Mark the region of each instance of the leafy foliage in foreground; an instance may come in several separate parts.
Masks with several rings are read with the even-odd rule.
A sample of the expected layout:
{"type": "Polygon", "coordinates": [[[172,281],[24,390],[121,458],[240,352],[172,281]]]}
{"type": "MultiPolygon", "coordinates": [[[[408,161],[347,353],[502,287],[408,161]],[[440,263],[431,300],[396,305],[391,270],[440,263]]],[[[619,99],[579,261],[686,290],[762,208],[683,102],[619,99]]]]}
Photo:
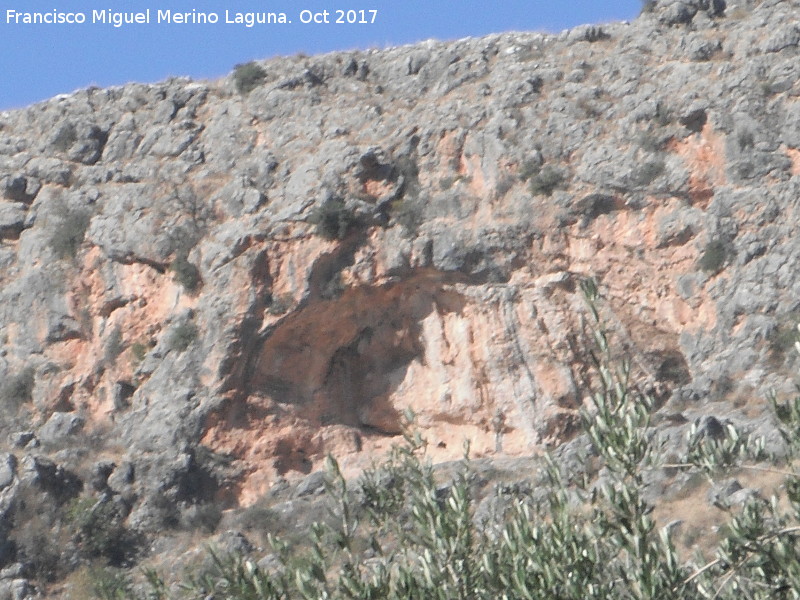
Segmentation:
{"type": "MultiPolygon", "coordinates": [[[[590,400],[582,414],[582,426],[600,463],[602,477],[594,481],[570,481],[553,459],[546,459],[545,480],[549,483],[543,494],[520,494],[488,522],[476,520],[468,458],[448,484],[438,481],[426,456],[424,440],[408,434],[405,445],[394,449],[385,463],[363,474],[353,492],[332,457],[328,462],[329,519],[312,527],[309,547],[296,548],[272,538],[276,567],[264,568],[241,556],[213,556],[214,569],[185,581],[176,596],[153,572],[146,573],[150,588],[137,597],[128,581],[122,580],[103,598],[224,598],[232,600],[327,599],[599,600],[800,599],[800,478],[795,471],[785,471],[786,499],[752,499],[739,511],[728,508],[730,515],[714,558],[683,563],[676,552],[668,527],[659,528],[651,515],[655,507],[645,499],[645,471],[663,466],[649,420],[654,401],[633,384],[630,365],[613,360],[598,306],[600,301],[596,286],[589,280],[583,287],[593,328],[594,348],[590,353],[594,368],[590,400]]],[[[763,458],[762,446],[727,427],[712,437],[692,430],[685,457],[668,467],[710,474],[763,458]]],[[[800,400],[784,404],[772,400],[790,455],[789,466],[800,450],[800,400]]]]}

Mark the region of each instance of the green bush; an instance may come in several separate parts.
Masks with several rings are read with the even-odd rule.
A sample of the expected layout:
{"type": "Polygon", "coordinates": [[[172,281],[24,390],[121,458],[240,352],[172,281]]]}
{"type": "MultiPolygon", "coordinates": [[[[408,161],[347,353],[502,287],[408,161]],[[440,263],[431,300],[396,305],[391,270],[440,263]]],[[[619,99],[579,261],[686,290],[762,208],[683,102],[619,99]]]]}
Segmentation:
{"type": "Polygon", "coordinates": [[[347,287],[340,271],[337,271],[330,276],[330,278],[321,285],[320,294],[321,298],[328,300],[334,300],[341,297],[347,287]]]}
{"type": "Polygon", "coordinates": [[[782,366],[790,352],[795,348],[795,343],[798,342],[798,324],[800,324],[800,313],[794,312],[783,317],[776,328],[772,331],[768,337],[770,354],[769,359],[774,368],[782,366]]]}
{"type": "Polygon", "coordinates": [[[115,326],[109,334],[106,340],[104,351],[104,362],[109,365],[114,363],[117,358],[124,350],[122,334],[119,328],[115,326]]]}
{"type": "Polygon", "coordinates": [[[279,316],[288,312],[294,304],[294,299],[292,295],[287,292],[276,297],[270,296],[267,311],[270,315],[279,316]]]}
{"type": "Polygon", "coordinates": [[[131,345],[130,350],[132,358],[134,363],[140,363],[146,356],[148,352],[148,346],[144,343],[140,342],[136,342],[131,345]]]}
{"type": "Polygon", "coordinates": [[[199,288],[201,281],[201,276],[198,268],[184,256],[179,256],[170,264],[170,270],[174,275],[175,280],[188,292],[195,292],[199,288]]]}
{"type": "Polygon", "coordinates": [[[702,270],[712,274],[716,274],[722,269],[726,262],[728,257],[728,251],[727,246],[722,240],[712,240],[705,248],[697,264],[702,270]]]}
{"type": "Polygon", "coordinates": [[[86,497],[79,497],[70,502],[65,511],[65,521],[70,527],[83,555],[88,558],[104,558],[110,565],[119,566],[126,564],[137,552],[138,542],[134,534],[126,528],[120,507],[112,501],[100,501],[86,497]]]}
{"type": "Polygon", "coordinates": [[[755,137],[752,131],[748,130],[742,130],[737,133],[736,140],[740,151],[745,151],[745,150],[753,148],[755,144],[755,137]]]}
{"type": "Polygon", "coordinates": [[[639,147],[646,151],[651,153],[660,152],[663,150],[667,140],[663,133],[656,129],[647,129],[637,133],[637,140],[639,147]]]}
{"type": "Polygon", "coordinates": [[[256,504],[245,509],[240,513],[237,519],[237,526],[246,531],[263,532],[276,529],[282,522],[280,512],[266,506],[256,504]]]}
{"type": "Polygon", "coordinates": [[[92,566],[87,569],[88,585],[93,596],[100,600],[123,600],[130,597],[133,592],[132,584],[130,575],[125,571],[117,568],[92,566]]]}
{"type": "Polygon", "coordinates": [[[399,225],[403,228],[408,236],[412,237],[416,236],[423,221],[423,216],[424,208],[418,198],[414,197],[405,197],[391,202],[390,207],[391,217],[392,223],[399,225]]]}
{"type": "Polygon", "coordinates": [[[565,177],[562,171],[551,166],[546,166],[529,180],[529,190],[533,196],[539,195],[550,196],[556,189],[562,187],[565,177]]]}
{"type": "Polygon", "coordinates": [[[23,404],[31,401],[34,384],[35,374],[35,368],[28,366],[18,373],[6,377],[0,386],[0,397],[5,408],[17,409],[23,404]]]}
{"type": "Polygon", "coordinates": [[[651,183],[665,172],[666,166],[664,160],[660,158],[644,162],[634,174],[633,180],[636,185],[643,186],[649,185],[651,183]]]}
{"type": "Polygon", "coordinates": [[[170,350],[174,350],[178,352],[184,352],[197,339],[198,333],[198,329],[194,323],[187,321],[181,323],[174,327],[170,333],[168,343],[170,350]]]}
{"type": "Polygon", "coordinates": [[[64,152],[68,151],[70,149],[77,139],[77,132],[75,126],[70,123],[64,123],[58,130],[52,141],[53,147],[58,150],[64,152]]]}
{"type": "Polygon", "coordinates": [[[656,110],[654,116],[654,120],[659,126],[665,127],[675,122],[676,117],[673,110],[665,106],[662,101],[658,101],[656,105],[656,110]]]}
{"type": "Polygon", "coordinates": [[[337,239],[343,239],[350,232],[352,228],[359,224],[359,220],[353,212],[347,208],[344,201],[339,198],[330,198],[315,209],[310,216],[310,222],[316,225],[317,232],[323,237],[330,240],[337,239]]]}
{"type": "Polygon", "coordinates": [[[541,159],[537,157],[538,158],[531,158],[524,161],[520,167],[518,175],[521,180],[528,181],[533,177],[539,174],[541,170],[541,159]]]}
{"type": "Polygon", "coordinates": [[[75,257],[80,246],[83,241],[91,219],[91,215],[89,209],[72,209],[62,206],[55,211],[55,222],[49,240],[50,247],[58,258],[64,259],[75,257]]]}
{"type": "Polygon", "coordinates": [[[222,511],[213,501],[206,503],[193,505],[185,509],[181,517],[181,524],[184,529],[191,531],[199,530],[207,534],[213,533],[217,527],[222,517],[222,511]]]}
{"type": "Polygon", "coordinates": [[[236,65],[234,69],[234,81],[238,92],[243,95],[247,95],[256,88],[263,83],[267,76],[266,71],[254,61],[242,64],[236,65]]]}

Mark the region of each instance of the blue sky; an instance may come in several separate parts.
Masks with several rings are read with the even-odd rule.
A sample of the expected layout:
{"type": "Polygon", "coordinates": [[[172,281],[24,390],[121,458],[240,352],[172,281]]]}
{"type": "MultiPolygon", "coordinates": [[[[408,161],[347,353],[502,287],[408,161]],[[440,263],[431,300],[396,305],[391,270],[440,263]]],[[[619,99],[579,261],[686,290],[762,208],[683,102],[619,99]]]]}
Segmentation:
{"type": "Polygon", "coordinates": [[[104,87],[133,81],[152,82],[171,76],[189,76],[197,79],[222,77],[237,63],[274,56],[399,45],[434,38],[445,40],[511,30],[557,31],[580,24],[633,19],[639,12],[642,0],[508,0],[495,4],[473,0],[438,2],[434,0],[307,0],[299,2],[277,0],[0,0],[0,73],[4,78],[0,90],[0,110],[18,107],[92,85],[104,87]],[[60,13],[82,13],[87,21],[82,24],[23,24],[24,16],[9,24],[9,11],[52,14],[55,8],[60,13]],[[150,24],[124,24],[118,28],[110,24],[92,23],[93,11],[111,10],[116,13],[136,13],[150,9],[150,24]],[[233,20],[236,13],[285,13],[290,23],[247,26],[226,23],[226,9],[233,20]],[[159,11],[215,13],[219,19],[216,24],[157,23],[159,11]],[[372,20],[371,10],[378,10],[373,24],[336,24],[337,9],[365,11],[366,20],[372,20]],[[327,9],[329,23],[301,24],[301,16],[320,14],[327,9]]]}

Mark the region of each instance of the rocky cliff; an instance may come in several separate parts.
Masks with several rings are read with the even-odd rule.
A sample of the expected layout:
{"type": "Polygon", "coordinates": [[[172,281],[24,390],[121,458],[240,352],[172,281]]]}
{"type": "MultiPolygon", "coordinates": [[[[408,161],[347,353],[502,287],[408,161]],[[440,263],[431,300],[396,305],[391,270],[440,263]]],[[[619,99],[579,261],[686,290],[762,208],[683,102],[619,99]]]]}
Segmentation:
{"type": "Polygon", "coordinates": [[[798,221],[800,217],[800,30],[797,0],[728,3],[687,0],[650,2],[636,22],[581,27],[556,35],[517,33],[388,49],[274,59],[239,67],[226,79],[205,83],[176,78],[159,84],[83,90],[0,116],[0,369],[5,451],[0,466],[0,510],[5,516],[3,563],[20,565],[33,553],[19,533],[27,493],[57,511],[74,497],[113,498],[126,529],[148,538],[200,507],[237,508],[255,504],[268,490],[316,470],[327,453],[335,453],[350,474],[368,465],[399,438],[404,412],[411,408],[436,460],[458,459],[467,438],[476,457],[528,456],[571,439],[585,392],[585,310],[577,284],[592,277],[602,290],[604,318],[644,384],[654,391],[667,425],[682,434],[684,424],[709,414],[763,430],[766,391],[791,389],[793,331],[800,318],[798,221]]]}

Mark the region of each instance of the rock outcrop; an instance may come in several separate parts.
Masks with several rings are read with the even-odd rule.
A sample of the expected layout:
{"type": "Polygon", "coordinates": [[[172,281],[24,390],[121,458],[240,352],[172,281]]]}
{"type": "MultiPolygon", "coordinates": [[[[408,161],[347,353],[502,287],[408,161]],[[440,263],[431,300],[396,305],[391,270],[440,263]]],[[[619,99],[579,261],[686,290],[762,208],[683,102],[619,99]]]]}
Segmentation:
{"type": "Polygon", "coordinates": [[[585,391],[585,310],[578,284],[592,277],[602,290],[604,319],[667,414],[682,413],[685,423],[714,412],[750,428],[763,424],[766,391],[788,389],[800,293],[798,227],[800,188],[800,52],[796,1],[716,2],[655,2],[636,22],[577,28],[558,35],[511,33],[451,42],[263,61],[264,80],[247,94],[237,91],[236,75],[212,83],[175,78],[159,84],[83,90],[18,111],[0,113],[0,379],[8,451],[0,469],[0,508],[12,515],[19,490],[40,487],[62,504],[85,486],[116,500],[129,527],[151,534],[175,516],[165,506],[249,506],[282,481],[315,471],[330,451],[354,474],[399,439],[405,411],[412,409],[437,461],[459,458],[465,438],[477,457],[528,456],[572,438],[585,391]],[[70,483],[58,495],[42,486],[61,477],[70,483]]]}

